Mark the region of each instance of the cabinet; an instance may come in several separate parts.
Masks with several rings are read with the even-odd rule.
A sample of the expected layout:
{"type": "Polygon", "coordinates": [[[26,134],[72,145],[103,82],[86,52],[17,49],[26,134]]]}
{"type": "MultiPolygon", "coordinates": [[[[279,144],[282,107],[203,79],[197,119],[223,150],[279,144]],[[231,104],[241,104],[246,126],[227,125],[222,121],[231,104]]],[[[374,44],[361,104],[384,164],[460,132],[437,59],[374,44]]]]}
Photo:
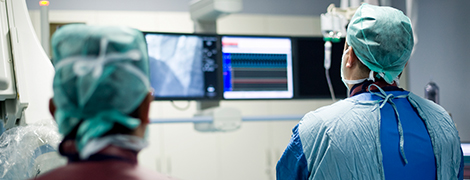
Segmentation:
{"type": "MultiPolygon", "coordinates": [[[[139,155],[139,163],[143,166],[174,177],[183,180],[275,180],[275,167],[284,150],[289,142],[293,127],[298,123],[300,119],[288,121],[265,121],[243,122],[240,129],[230,132],[199,132],[194,129],[193,123],[183,123],[151,124],[149,128],[149,138],[150,146],[142,151],[139,155]]],[[[238,101],[234,102],[221,102],[221,106],[228,106],[240,109],[244,116],[278,115],[295,114],[304,114],[309,111],[331,103],[331,101],[238,101]]],[[[190,104],[190,108],[183,113],[170,109],[173,108],[164,101],[157,104],[152,104],[153,117],[158,116],[168,118],[182,116],[190,117],[195,111],[195,105],[190,104]]]]}

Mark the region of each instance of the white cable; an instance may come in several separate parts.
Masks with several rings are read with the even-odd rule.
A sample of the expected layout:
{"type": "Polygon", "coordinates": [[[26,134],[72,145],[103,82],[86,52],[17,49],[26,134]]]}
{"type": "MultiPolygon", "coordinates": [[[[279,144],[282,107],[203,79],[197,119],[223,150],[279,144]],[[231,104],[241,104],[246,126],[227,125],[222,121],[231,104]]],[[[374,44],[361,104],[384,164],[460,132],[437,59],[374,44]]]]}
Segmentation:
{"type": "Polygon", "coordinates": [[[329,74],[329,70],[331,66],[331,54],[332,44],[330,41],[326,41],[324,45],[325,49],[324,47],[325,53],[324,52],[325,57],[324,62],[325,73],[327,80],[331,96],[333,101],[336,101],[333,88],[329,74]]]}
{"type": "Polygon", "coordinates": [[[173,100],[171,100],[171,103],[174,108],[181,111],[185,111],[185,110],[189,109],[190,105],[190,101],[187,101],[187,105],[185,107],[181,107],[177,106],[173,100]]]}

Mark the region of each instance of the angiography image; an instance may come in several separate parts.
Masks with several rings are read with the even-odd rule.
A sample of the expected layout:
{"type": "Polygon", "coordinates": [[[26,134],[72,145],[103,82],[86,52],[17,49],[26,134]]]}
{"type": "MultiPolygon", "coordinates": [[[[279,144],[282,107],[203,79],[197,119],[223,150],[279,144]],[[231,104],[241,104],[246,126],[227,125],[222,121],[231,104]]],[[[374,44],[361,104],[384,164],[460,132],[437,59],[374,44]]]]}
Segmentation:
{"type": "Polygon", "coordinates": [[[154,89],[154,97],[200,97],[204,96],[204,75],[202,69],[202,50],[203,42],[202,38],[196,36],[180,35],[158,34],[146,34],[146,40],[148,45],[150,69],[150,78],[151,84],[154,89]]]}

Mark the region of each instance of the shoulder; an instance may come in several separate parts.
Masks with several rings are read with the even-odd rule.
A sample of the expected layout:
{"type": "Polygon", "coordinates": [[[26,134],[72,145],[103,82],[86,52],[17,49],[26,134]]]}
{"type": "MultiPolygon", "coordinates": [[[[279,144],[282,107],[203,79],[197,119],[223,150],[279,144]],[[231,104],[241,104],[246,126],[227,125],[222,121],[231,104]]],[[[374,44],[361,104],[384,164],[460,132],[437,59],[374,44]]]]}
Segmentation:
{"type": "Polygon", "coordinates": [[[445,128],[449,134],[448,130],[457,133],[454,122],[453,121],[448,112],[441,106],[431,101],[418,96],[412,93],[410,93],[408,97],[409,100],[411,104],[417,111],[420,117],[423,119],[427,126],[429,132],[429,129],[435,130],[437,129],[441,129],[446,126],[450,128],[445,128]]]}
{"type": "Polygon", "coordinates": [[[355,133],[360,133],[357,131],[361,131],[372,128],[376,128],[377,124],[376,120],[380,118],[380,110],[376,101],[359,100],[355,98],[347,98],[347,99],[337,102],[329,106],[322,107],[305,115],[300,122],[298,128],[299,134],[303,141],[310,139],[313,137],[322,137],[331,138],[334,136],[338,137],[343,135],[348,136],[355,133]]]}
{"type": "Polygon", "coordinates": [[[420,117],[424,120],[427,125],[432,125],[429,123],[436,123],[442,125],[448,125],[453,127],[453,129],[455,125],[452,119],[447,111],[441,106],[431,101],[418,96],[412,93],[410,93],[408,97],[409,100],[411,104],[417,111],[420,117]]]}
{"type": "Polygon", "coordinates": [[[131,172],[135,177],[139,177],[139,180],[178,180],[174,178],[151,170],[143,167],[141,166],[139,166],[131,172]]]}
{"type": "Polygon", "coordinates": [[[105,161],[101,162],[89,162],[73,163],[56,169],[32,179],[37,180],[80,180],[84,179],[89,180],[105,180],[118,179],[141,180],[176,180],[170,177],[150,170],[139,166],[135,164],[127,163],[120,161],[105,161]]]}
{"type": "Polygon", "coordinates": [[[419,110],[421,109],[425,110],[427,109],[439,112],[447,115],[447,114],[446,110],[441,106],[429,100],[423,98],[410,92],[408,98],[410,102],[413,106],[419,110]]]}
{"type": "Polygon", "coordinates": [[[346,99],[347,100],[342,100],[335,103],[331,105],[322,107],[314,111],[306,113],[299,123],[298,127],[298,131],[301,137],[310,136],[312,132],[316,134],[319,133],[324,134],[330,128],[338,125],[338,120],[350,113],[351,109],[353,109],[356,105],[352,100],[346,99]]]}
{"type": "Polygon", "coordinates": [[[314,111],[312,111],[306,114],[303,119],[307,119],[313,116],[318,117],[322,117],[328,119],[345,113],[347,111],[344,111],[353,108],[355,105],[354,100],[353,100],[349,98],[348,99],[342,100],[327,106],[321,107],[314,111]]]}
{"type": "Polygon", "coordinates": [[[306,114],[304,116],[300,122],[299,125],[301,127],[323,124],[327,124],[333,122],[339,118],[340,118],[352,112],[350,112],[354,107],[358,105],[355,101],[356,100],[352,99],[348,98],[349,99],[342,100],[327,106],[322,107],[314,111],[309,112],[306,114]]]}

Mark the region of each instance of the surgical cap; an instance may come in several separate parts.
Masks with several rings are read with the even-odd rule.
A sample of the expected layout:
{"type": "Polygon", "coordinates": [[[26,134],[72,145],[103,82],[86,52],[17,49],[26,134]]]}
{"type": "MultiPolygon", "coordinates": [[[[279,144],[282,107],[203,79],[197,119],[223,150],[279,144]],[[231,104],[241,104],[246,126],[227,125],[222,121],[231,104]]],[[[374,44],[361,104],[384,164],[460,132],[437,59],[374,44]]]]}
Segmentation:
{"type": "Polygon", "coordinates": [[[53,63],[56,70],[53,83],[54,96],[53,101],[56,106],[55,118],[59,126],[59,132],[64,135],[68,135],[74,128],[78,128],[76,140],[79,152],[89,140],[100,137],[113,128],[115,122],[132,130],[140,125],[140,120],[129,116],[143,101],[150,89],[148,77],[148,57],[145,39],[140,31],[125,27],[91,26],[74,24],[62,27],[56,31],[51,40],[53,51],[53,63]]]}
{"type": "Polygon", "coordinates": [[[404,68],[411,55],[414,44],[413,34],[410,19],[399,10],[389,7],[381,7],[367,4],[363,4],[357,9],[348,26],[346,40],[349,46],[353,48],[354,52],[361,62],[365,65],[372,71],[377,72],[379,77],[383,78],[387,83],[392,84],[397,78],[404,68]]]}

